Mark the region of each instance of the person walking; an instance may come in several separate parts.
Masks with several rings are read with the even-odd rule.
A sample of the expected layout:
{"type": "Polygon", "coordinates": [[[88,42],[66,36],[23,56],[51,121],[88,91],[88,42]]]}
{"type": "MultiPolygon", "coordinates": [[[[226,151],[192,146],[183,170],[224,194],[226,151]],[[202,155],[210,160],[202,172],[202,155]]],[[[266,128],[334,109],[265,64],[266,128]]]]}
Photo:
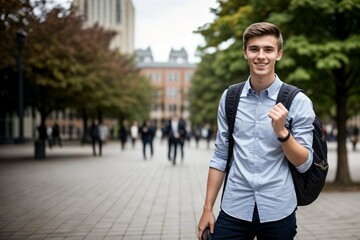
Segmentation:
{"type": "Polygon", "coordinates": [[[182,118],[180,118],[179,121],[179,136],[180,134],[179,143],[181,156],[181,160],[183,163],[184,157],[184,148],[185,142],[187,139],[187,134],[188,132],[186,128],[186,121],[182,118]]]}
{"type": "MultiPolygon", "coordinates": [[[[172,161],[173,165],[176,165],[177,149],[177,148],[179,144],[181,148],[181,139],[182,135],[185,136],[184,134],[186,134],[185,123],[183,120],[179,119],[178,115],[175,114],[169,122],[166,129],[166,133],[168,137],[168,161],[172,161]]],[[[183,146],[181,149],[182,156],[183,158],[183,146]]]]}
{"type": "Polygon", "coordinates": [[[100,155],[102,155],[102,148],[107,142],[109,134],[109,128],[101,121],[98,127],[99,133],[99,139],[101,147],[100,155]]]}
{"type": "Polygon", "coordinates": [[[54,147],[57,143],[61,148],[62,146],[62,144],[60,134],[60,128],[58,124],[56,123],[55,123],[52,128],[52,144],[54,147]]]}
{"type": "Polygon", "coordinates": [[[133,123],[130,128],[130,132],[132,144],[132,148],[134,148],[137,140],[138,139],[139,131],[139,127],[137,123],[138,122],[133,122],[133,123]]]}
{"type": "Polygon", "coordinates": [[[202,238],[204,230],[209,227],[214,239],[241,240],[256,239],[287,240],[294,239],[297,230],[295,213],[297,208],[297,201],[294,186],[288,164],[293,164],[299,172],[305,172],[312,165],[312,124],[315,118],[311,100],[303,93],[296,94],[289,112],[281,103],[276,104],[277,95],[283,82],[275,73],[275,63],[281,59],[283,52],[282,48],[283,44],[282,36],[279,28],[271,23],[262,22],[250,25],[245,31],[243,37],[243,52],[249,66],[250,74],[241,93],[235,123],[233,136],[234,140],[233,159],[226,186],[223,193],[220,212],[216,221],[213,211],[213,206],[225,177],[228,149],[228,127],[226,117],[225,105],[226,89],[221,98],[218,110],[218,128],[214,153],[209,165],[207,188],[203,211],[198,226],[198,239],[202,238]],[[291,133],[286,126],[292,118],[292,126],[291,133]],[[284,160],[285,154],[290,162],[284,160]]]}
{"type": "Polygon", "coordinates": [[[353,148],[353,151],[356,151],[356,146],[358,141],[359,133],[359,129],[356,124],[355,126],[354,124],[353,130],[352,128],[351,140],[353,148]]]}
{"type": "Polygon", "coordinates": [[[119,138],[121,146],[121,149],[124,150],[125,150],[126,145],[128,137],[128,130],[125,123],[123,122],[122,122],[119,129],[119,138]]]}
{"type": "Polygon", "coordinates": [[[153,146],[153,140],[155,133],[151,125],[151,122],[149,121],[144,121],[144,122],[140,130],[142,142],[143,144],[143,154],[144,160],[147,160],[146,153],[147,145],[149,145],[150,149],[150,155],[152,159],[154,151],[153,146]]]}
{"type": "Polygon", "coordinates": [[[196,145],[197,150],[199,146],[199,142],[201,138],[201,129],[200,127],[196,127],[193,129],[193,134],[195,139],[196,145]]]}
{"type": "Polygon", "coordinates": [[[99,125],[94,121],[93,121],[90,129],[90,133],[92,144],[93,152],[93,156],[96,156],[96,145],[100,146],[99,147],[99,156],[103,155],[102,154],[102,142],[100,138],[100,134],[99,125]]]}
{"type": "Polygon", "coordinates": [[[53,143],[52,138],[52,132],[53,130],[51,126],[48,126],[46,130],[47,136],[49,147],[50,148],[52,148],[53,143]]]}

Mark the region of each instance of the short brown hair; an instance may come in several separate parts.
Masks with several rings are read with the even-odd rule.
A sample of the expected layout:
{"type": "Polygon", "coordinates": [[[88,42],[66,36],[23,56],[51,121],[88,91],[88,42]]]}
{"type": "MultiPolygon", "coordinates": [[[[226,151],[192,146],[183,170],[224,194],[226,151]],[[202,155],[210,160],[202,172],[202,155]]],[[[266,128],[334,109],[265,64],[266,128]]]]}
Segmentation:
{"type": "Polygon", "coordinates": [[[243,35],[243,48],[246,49],[248,41],[252,38],[254,37],[258,37],[262,36],[269,35],[276,37],[278,41],[278,51],[282,50],[283,46],[283,40],[282,35],[279,28],[275,25],[271,23],[265,22],[261,22],[257,23],[254,23],[249,26],[245,31],[243,35]]]}

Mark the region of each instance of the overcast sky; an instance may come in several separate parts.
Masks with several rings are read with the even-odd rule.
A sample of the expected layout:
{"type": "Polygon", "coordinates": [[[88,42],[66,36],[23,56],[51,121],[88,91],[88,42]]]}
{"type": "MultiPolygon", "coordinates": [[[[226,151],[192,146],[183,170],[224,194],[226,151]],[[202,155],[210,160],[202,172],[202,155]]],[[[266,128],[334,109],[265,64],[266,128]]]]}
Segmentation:
{"type": "Polygon", "coordinates": [[[190,63],[200,61],[195,56],[196,47],[200,44],[202,45],[204,41],[201,35],[192,33],[194,30],[208,22],[212,22],[214,15],[210,13],[210,7],[217,7],[216,0],[132,0],[135,8],[135,29],[135,45],[136,49],[144,49],[150,46],[153,54],[154,60],[162,62],[168,60],[169,55],[171,48],[178,50],[183,46],[188,54],[190,63]]]}
{"type": "MultiPolygon", "coordinates": [[[[184,47],[188,54],[189,62],[193,63],[200,61],[195,56],[196,47],[203,44],[204,41],[201,35],[192,33],[195,30],[206,23],[213,21],[214,15],[210,13],[210,8],[217,6],[216,0],[132,0],[135,8],[135,49],[145,49],[150,46],[153,54],[154,60],[158,62],[164,62],[168,60],[169,55],[171,48],[178,50],[184,47]]],[[[69,5],[70,0],[54,0],[65,5],[69,5]]]]}

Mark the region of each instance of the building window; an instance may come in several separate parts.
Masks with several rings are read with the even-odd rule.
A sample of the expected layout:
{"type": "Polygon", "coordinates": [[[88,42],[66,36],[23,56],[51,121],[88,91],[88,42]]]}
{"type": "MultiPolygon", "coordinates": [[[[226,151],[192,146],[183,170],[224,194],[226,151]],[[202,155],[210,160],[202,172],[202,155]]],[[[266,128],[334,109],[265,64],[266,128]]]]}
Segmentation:
{"type": "Polygon", "coordinates": [[[88,19],[88,0],[84,0],[84,18],[86,22],[88,19]]]}
{"type": "Polygon", "coordinates": [[[121,0],[116,0],[116,23],[121,23],[121,0]]]}
{"type": "Polygon", "coordinates": [[[102,11],[103,23],[106,24],[107,22],[107,17],[108,15],[106,11],[107,11],[107,1],[103,1],[103,13],[102,11]]]}
{"type": "Polygon", "coordinates": [[[94,6],[96,6],[96,1],[94,0],[92,2],[92,9],[93,13],[92,16],[93,14],[92,19],[96,19],[97,18],[97,14],[96,9],[98,9],[94,6]]]}
{"type": "Polygon", "coordinates": [[[161,104],[156,104],[155,107],[155,111],[160,112],[161,112],[161,104]]]}
{"type": "Polygon", "coordinates": [[[190,72],[188,72],[185,74],[185,78],[186,82],[190,82],[193,76],[194,75],[190,72]]]}
{"type": "Polygon", "coordinates": [[[167,91],[167,97],[172,99],[176,99],[178,95],[178,89],[174,88],[168,88],[167,91]]]}
{"type": "Polygon", "coordinates": [[[154,75],[155,75],[156,82],[161,83],[160,74],[156,72],[154,75]]]}
{"type": "Polygon", "coordinates": [[[177,82],[179,78],[179,77],[178,73],[174,72],[169,72],[168,75],[168,81],[169,83],[173,82],[177,82]]]}
{"type": "Polygon", "coordinates": [[[152,72],[148,74],[148,76],[152,81],[154,83],[159,84],[161,83],[160,74],[156,72],[152,72]]]}
{"type": "Polygon", "coordinates": [[[101,1],[97,1],[98,6],[97,7],[97,17],[98,21],[101,21],[101,17],[102,13],[101,10],[102,2],[101,1]]]}
{"type": "Polygon", "coordinates": [[[176,112],[177,109],[177,105],[173,104],[174,105],[169,105],[169,111],[172,112],[176,112]]]}
{"type": "Polygon", "coordinates": [[[161,99],[162,97],[162,90],[158,90],[157,92],[156,90],[156,97],[157,99],[161,99]]]}

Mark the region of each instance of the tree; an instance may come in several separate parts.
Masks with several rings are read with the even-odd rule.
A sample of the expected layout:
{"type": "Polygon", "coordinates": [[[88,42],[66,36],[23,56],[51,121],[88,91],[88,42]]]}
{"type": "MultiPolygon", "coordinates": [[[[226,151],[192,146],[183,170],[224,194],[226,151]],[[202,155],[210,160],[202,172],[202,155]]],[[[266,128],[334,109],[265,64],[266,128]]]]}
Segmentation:
{"type": "MultiPolygon", "coordinates": [[[[151,91],[150,82],[140,76],[131,58],[120,55],[116,50],[109,50],[110,42],[116,33],[105,30],[97,25],[84,29],[81,17],[76,14],[76,9],[72,8],[68,10],[61,8],[53,8],[48,11],[45,6],[40,4],[41,14],[33,16],[30,22],[31,34],[29,42],[33,47],[29,52],[28,73],[36,90],[37,107],[41,115],[41,126],[44,126],[46,117],[51,111],[68,107],[78,109],[84,119],[84,127],[86,127],[86,120],[88,116],[102,120],[105,114],[112,117],[116,115],[131,115],[134,109],[146,110],[151,102],[149,98],[151,91]],[[139,92],[146,89],[147,92],[138,98],[139,92]]],[[[142,111],[144,115],[150,111],[142,111]]]]}
{"type": "MultiPolygon", "coordinates": [[[[77,14],[75,7],[66,10],[60,6],[49,8],[45,0],[33,1],[34,5],[16,3],[12,2],[1,5],[1,33],[5,33],[3,39],[11,39],[10,43],[1,41],[0,43],[4,50],[0,52],[0,67],[2,88],[0,97],[5,106],[9,106],[12,99],[15,107],[17,99],[15,92],[16,83],[15,79],[16,70],[15,31],[22,26],[28,34],[24,50],[25,90],[27,99],[25,103],[32,106],[38,110],[41,116],[40,129],[45,129],[45,120],[50,112],[67,108],[76,109],[85,116],[102,118],[104,115],[110,117],[125,116],[129,117],[134,116],[145,118],[149,114],[151,102],[151,88],[149,80],[141,76],[135,66],[133,58],[121,55],[118,51],[109,49],[110,43],[116,32],[105,30],[97,25],[84,29],[82,17],[77,14]]],[[[11,112],[13,108],[7,107],[5,112],[11,112]]],[[[41,140],[45,139],[46,135],[40,135],[41,140]]]]}
{"type": "MultiPolygon", "coordinates": [[[[243,76],[247,74],[242,54],[242,34],[247,26],[253,22],[266,21],[272,22],[280,27],[285,38],[284,55],[277,68],[282,79],[306,89],[306,92],[314,102],[315,108],[320,110],[319,114],[333,115],[338,129],[338,148],[337,152],[338,158],[338,165],[335,182],[344,185],[351,183],[347,159],[346,138],[346,122],[350,114],[347,110],[352,103],[359,102],[360,82],[358,65],[360,60],[360,11],[360,5],[358,0],[328,0],[324,1],[308,0],[304,1],[276,0],[269,2],[259,0],[243,1],[218,1],[219,7],[211,11],[217,16],[213,23],[200,27],[197,32],[203,35],[207,44],[201,49],[205,56],[210,49],[217,49],[213,55],[213,61],[220,64],[214,64],[215,72],[219,73],[222,78],[231,82],[244,80],[243,76]],[[333,106],[336,111],[329,111],[333,106]]],[[[359,113],[359,104],[351,106],[352,114],[359,113]]],[[[212,78],[214,83],[217,79],[204,72],[202,78],[212,78]]],[[[198,88],[196,81],[194,88],[198,88]]]]}
{"type": "Polygon", "coordinates": [[[0,44],[0,94],[0,107],[2,114],[15,112],[17,109],[18,94],[17,89],[17,62],[18,50],[16,44],[16,31],[19,29],[24,28],[28,13],[32,9],[30,5],[21,1],[12,1],[0,0],[0,33],[1,37],[0,44]]]}
{"type": "Polygon", "coordinates": [[[190,115],[190,119],[193,126],[199,126],[205,123],[209,123],[213,126],[216,126],[216,114],[221,93],[221,90],[225,88],[225,84],[220,78],[216,79],[214,63],[212,62],[213,56],[211,54],[203,56],[203,57],[192,80],[192,86],[189,91],[188,96],[191,103],[189,107],[190,115]]]}

